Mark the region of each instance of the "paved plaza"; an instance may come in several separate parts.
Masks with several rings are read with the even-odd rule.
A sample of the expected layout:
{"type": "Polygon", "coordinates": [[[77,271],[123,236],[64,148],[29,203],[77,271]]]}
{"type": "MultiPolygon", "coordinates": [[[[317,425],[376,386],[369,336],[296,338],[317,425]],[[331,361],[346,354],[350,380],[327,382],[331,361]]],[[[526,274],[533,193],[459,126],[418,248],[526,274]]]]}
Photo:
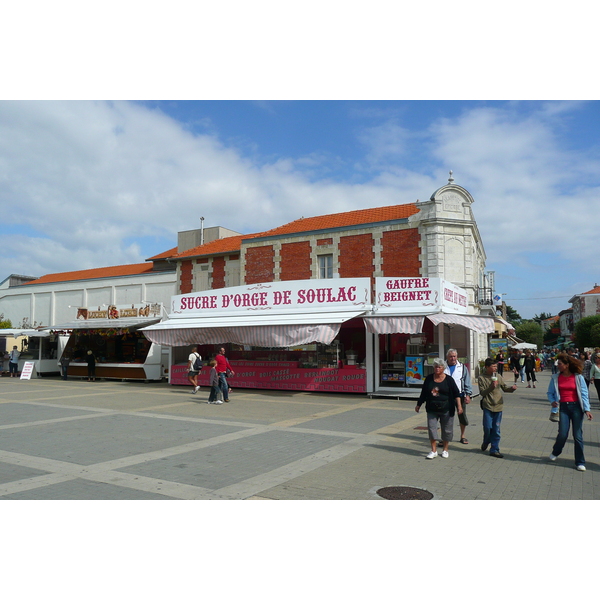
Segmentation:
{"type": "MultiPolygon", "coordinates": [[[[545,397],[550,374],[539,373],[538,389],[528,389],[521,383],[517,392],[505,396],[501,449],[506,458],[498,460],[481,451],[481,411],[477,400],[469,408],[468,446],[452,442],[448,459],[425,460],[429,448],[425,413],[414,413],[415,400],[371,398],[359,395],[338,395],[234,389],[230,404],[206,405],[207,388],[192,396],[190,388],[158,383],[62,381],[59,377],[24,380],[0,378],[0,499],[163,500],[171,499],[302,500],[381,500],[376,490],[392,486],[407,486],[427,490],[440,500],[561,500],[600,499],[600,404],[592,387],[591,404],[595,420],[583,423],[587,472],[575,471],[572,438],[556,462],[547,461],[558,426],[549,421],[549,405],[545,397]]],[[[461,436],[455,422],[455,441],[461,436]]]]}

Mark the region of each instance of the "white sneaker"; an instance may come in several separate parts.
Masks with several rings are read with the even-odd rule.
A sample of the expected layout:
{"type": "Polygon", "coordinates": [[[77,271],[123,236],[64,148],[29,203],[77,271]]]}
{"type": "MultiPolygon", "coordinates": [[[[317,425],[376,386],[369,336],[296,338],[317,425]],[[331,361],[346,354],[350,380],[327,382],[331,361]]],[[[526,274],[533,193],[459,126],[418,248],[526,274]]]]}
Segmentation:
{"type": "Polygon", "coordinates": [[[223,404],[223,401],[219,400],[218,400],[214,403],[217,404],[223,404]]]}
{"type": "Polygon", "coordinates": [[[443,459],[444,458],[448,458],[449,456],[449,455],[448,451],[443,451],[441,455],[443,459]]]}
{"type": "Polygon", "coordinates": [[[550,454],[549,459],[551,461],[556,461],[557,458],[558,457],[552,454],[550,454]]]}
{"type": "Polygon", "coordinates": [[[433,459],[437,457],[438,455],[437,451],[435,452],[429,452],[429,454],[425,457],[428,459],[433,459]]]}
{"type": "Polygon", "coordinates": [[[195,388],[195,392],[194,393],[198,392],[200,390],[200,386],[196,386],[195,388]]]}
{"type": "Polygon", "coordinates": [[[578,471],[586,471],[586,467],[583,465],[579,465],[576,467],[578,471]]]}

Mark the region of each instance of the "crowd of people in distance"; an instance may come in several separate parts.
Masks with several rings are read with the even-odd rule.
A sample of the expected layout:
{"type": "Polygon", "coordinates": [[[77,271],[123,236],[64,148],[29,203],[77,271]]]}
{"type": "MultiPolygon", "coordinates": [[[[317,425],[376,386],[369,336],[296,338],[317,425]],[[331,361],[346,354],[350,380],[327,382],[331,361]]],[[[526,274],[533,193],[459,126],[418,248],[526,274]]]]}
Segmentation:
{"type": "MultiPolygon", "coordinates": [[[[579,471],[586,471],[583,438],[583,419],[593,420],[589,399],[589,386],[593,382],[600,398],[600,347],[591,352],[580,352],[574,347],[565,352],[544,350],[540,355],[530,350],[513,350],[508,360],[502,351],[494,358],[487,358],[484,362],[482,371],[477,380],[483,417],[483,439],[480,451],[489,451],[490,456],[498,458],[505,457],[500,451],[501,425],[503,410],[503,394],[515,392],[519,378],[523,384],[527,378],[527,388],[536,387],[536,369],[551,368],[552,372],[547,394],[551,407],[550,420],[558,423],[558,433],[548,460],[555,461],[562,452],[571,429],[575,448],[575,468],[579,471]],[[510,371],[515,378],[512,385],[504,380],[510,371]]],[[[454,416],[458,414],[461,430],[461,443],[468,444],[465,434],[465,427],[468,423],[466,412],[472,396],[471,382],[467,366],[457,361],[457,350],[449,349],[445,360],[438,358],[433,360],[433,373],[426,377],[414,411],[419,412],[424,403],[427,416],[427,428],[431,449],[425,458],[434,460],[438,455],[438,444],[442,445],[441,457],[449,458],[449,444],[453,439],[454,416]],[[438,429],[442,431],[439,439],[438,429]]]]}

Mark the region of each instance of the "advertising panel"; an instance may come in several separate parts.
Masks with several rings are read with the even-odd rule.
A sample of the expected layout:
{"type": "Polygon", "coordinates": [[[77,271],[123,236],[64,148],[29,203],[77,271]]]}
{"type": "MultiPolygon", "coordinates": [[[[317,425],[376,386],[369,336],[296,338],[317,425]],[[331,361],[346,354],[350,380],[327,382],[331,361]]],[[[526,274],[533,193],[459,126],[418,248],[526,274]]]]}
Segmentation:
{"type": "Polygon", "coordinates": [[[224,288],[194,293],[172,296],[170,318],[187,318],[267,312],[274,313],[297,313],[352,310],[367,310],[371,308],[370,278],[339,278],[341,279],[301,280],[282,282],[261,283],[250,285],[224,288]]]}

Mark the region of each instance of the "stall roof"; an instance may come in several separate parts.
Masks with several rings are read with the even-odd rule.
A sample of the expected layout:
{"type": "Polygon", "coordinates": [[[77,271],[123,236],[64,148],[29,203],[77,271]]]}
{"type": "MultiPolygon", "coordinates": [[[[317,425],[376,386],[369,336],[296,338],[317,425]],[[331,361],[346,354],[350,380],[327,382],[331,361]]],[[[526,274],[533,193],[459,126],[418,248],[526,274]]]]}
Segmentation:
{"type": "Polygon", "coordinates": [[[22,336],[35,337],[46,337],[52,334],[47,331],[34,329],[0,329],[0,336],[7,337],[18,337],[22,336]]]}
{"type": "Polygon", "coordinates": [[[160,321],[160,318],[150,318],[146,319],[134,318],[121,318],[119,319],[96,319],[78,320],[71,322],[53,325],[43,329],[50,330],[70,330],[93,329],[113,329],[138,328],[151,325],[160,321]]]}

